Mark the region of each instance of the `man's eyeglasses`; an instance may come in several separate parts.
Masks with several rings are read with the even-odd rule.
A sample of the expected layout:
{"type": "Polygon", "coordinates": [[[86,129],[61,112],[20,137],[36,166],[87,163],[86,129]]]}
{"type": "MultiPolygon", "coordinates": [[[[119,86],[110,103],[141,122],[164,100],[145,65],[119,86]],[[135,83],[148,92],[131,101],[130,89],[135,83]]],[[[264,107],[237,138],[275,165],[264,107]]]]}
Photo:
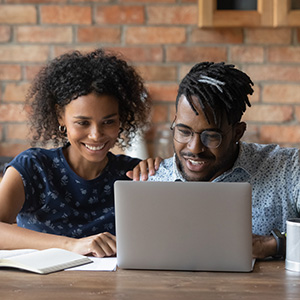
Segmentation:
{"type": "Polygon", "coordinates": [[[202,143],[205,147],[214,149],[219,147],[222,141],[222,136],[228,133],[231,129],[227,132],[223,134],[217,131],[211,130],[205,130],[201,132],[195,132],[190,128],[179,124],[175,125],[174,121],[170,129],[173,131],[173,137],[177,142],[182,143],[189,143],[192,139],[195,134],[199,134],[202,143]]]}

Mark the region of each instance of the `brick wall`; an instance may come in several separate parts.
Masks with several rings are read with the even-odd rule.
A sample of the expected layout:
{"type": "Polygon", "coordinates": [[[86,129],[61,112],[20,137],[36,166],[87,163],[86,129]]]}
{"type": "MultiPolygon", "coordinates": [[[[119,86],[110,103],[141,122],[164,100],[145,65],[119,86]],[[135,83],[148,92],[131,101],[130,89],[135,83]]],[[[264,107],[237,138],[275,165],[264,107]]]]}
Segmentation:
{"type": "Polygon", "coordinates": [[[91,50],[97,47],[109,48],[122,52],[131,63],[136,66],[143,76],[154,100],[152,117],[153,127],[147,137],[151,155],[153,151],[153,140],[157,139],[162,128],[168,128],[174,113],[174,103],[178,82],[195,62],[210,60],[233,63],[248,73],[255,83],[255,93],[251,98],[253,106],[246,114],[244,119],[249,124],[245,140],[266,143],[274,142],[286,146],[300,146],[300,30],[296,28],[283,28],[273,29],[248,28],[198,29],[197,24],[197,0],[191,0],[0,0],[0,155],[15,155],[28,147],[26,117],[23,107],[25,94],[30,82],[41,65],[46,61],[70,49],[91,50]]]}

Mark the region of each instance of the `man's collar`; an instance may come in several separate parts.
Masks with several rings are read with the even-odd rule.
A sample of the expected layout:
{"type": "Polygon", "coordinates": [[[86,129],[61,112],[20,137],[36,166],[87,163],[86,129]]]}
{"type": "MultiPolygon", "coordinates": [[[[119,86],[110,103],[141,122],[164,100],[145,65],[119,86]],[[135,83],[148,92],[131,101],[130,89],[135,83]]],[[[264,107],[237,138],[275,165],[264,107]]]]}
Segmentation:
{"type": "Polygon", "coordinates": [[[252,154],[253,153],[249,152],[249,147],[246,146],[249,145],[245,142],[239,142],[239,153],[237,158],[235,162],[231,171],[233,171],[236,169],[242,169],[247,173],[252,176],[255,172],[255,169],[253,168],[253,164],[251,161],[252,154]]]}
{"type": "Polygon", "coordinates": [[[178,169],[176,162],[176,154],[174,153],[173,157],[172,161],[173,159],[173,168],[172,177],[172,181],[186,181],[183,177],[181,173],[178,169]]]}

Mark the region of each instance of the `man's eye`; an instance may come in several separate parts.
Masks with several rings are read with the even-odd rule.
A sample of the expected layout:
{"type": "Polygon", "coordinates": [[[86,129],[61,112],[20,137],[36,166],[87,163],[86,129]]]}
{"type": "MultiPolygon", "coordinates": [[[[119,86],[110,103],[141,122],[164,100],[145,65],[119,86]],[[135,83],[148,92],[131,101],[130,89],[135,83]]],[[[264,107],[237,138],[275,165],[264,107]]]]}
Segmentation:
{"type": "Polygon", "coordinates": [[[179,133],[182,135],[186,136],[190,136],[191,135],[191,131],[182,129],[178,129],[179,133]]]}
{"type": "Polygon", "coordinates": [[[212,140],[218,140],[220,137],[220,135],[216,133],[206,133],[205,136],[207,139],[212,140]]]}

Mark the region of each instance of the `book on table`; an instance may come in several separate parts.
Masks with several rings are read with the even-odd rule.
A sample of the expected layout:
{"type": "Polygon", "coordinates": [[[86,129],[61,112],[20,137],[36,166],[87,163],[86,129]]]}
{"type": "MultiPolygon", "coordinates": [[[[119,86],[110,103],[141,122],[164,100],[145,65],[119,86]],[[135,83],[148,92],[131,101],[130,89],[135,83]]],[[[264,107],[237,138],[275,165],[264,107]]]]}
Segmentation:
{"type": "Polygon", "coordinates": [[[49,248],[51,249],[39,250],[26,250],[22,250],[2,251],[0,258],[0,267],[13,268],[19,269],[40,274],[46,274],[85,264],[93,262],[92,260],[85,256],[69,251],[63,249],[55,248],[49,248]]]}

